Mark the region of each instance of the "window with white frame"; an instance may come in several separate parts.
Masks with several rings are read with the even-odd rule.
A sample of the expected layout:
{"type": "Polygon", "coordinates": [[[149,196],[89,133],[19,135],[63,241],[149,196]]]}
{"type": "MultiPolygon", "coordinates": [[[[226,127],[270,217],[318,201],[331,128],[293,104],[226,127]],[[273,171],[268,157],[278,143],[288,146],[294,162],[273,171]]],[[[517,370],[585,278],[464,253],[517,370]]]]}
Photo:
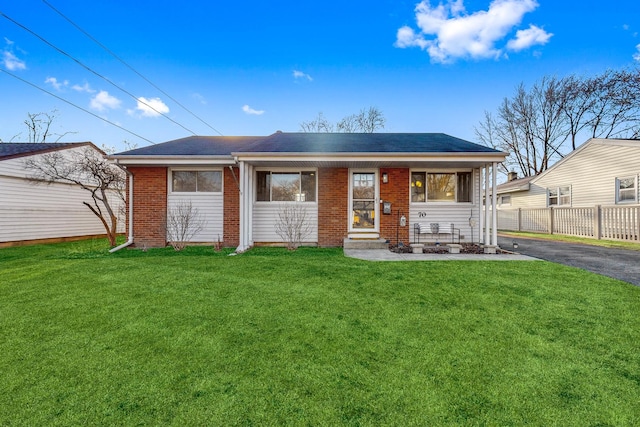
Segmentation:
{"type": "Polygon", "coordinates": [[[472,183],[471,172],[436,172],[414,171],[411,174],[411,202],[418,203],[427,201],[444,202],[471,202],[471,189],[472,183]]]}
{"type": "Polygon", "coordinates": [[[502,206],[510,206],[511,204],[511,195],[501,195],[499,198],[499,205],[502,206]]]}
{"type": "Polygon", "coordinates": [[[290,201],[291,202],[316,202],[316,171],[256,171],[257,195],[257,201],[276,202],[290,201]]]}
{"type": "Polygon", "coordinates": [[[616,203],[636,203],[638,194],[637,187],[637,177],[629,177],[625,178],[616,178],[616,203]]]}
{"type": "Polygon", "coordinates": [[[562,186],[560,187],[552,187],[547,189],[548,201],[548,206],[571,206],[571,186],[562,186]]]}
{"type": "Polygon", "coordinates": [[[222,172],[215,170],[171,170],[171,192],[180,193],[201,193],[222,192],[222,172]]]}

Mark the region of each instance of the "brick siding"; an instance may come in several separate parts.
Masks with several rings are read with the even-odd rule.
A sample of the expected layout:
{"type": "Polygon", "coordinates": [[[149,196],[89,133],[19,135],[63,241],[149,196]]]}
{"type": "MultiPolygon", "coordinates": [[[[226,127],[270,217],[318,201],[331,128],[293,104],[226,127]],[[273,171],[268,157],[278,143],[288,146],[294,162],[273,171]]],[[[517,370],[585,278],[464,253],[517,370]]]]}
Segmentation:
{"type": "Polygon", "coordinates": [[[166,247],[166,236],[163,225],[165,220],[167,207],[167,167],[128,167],[129,171],[133,174],[134,178],[133,201],[134,201],[133,222],[134,246],[138,248],[151,247],[166,247]]]}
{"type": "Polygon", "coordinates": [[[409,213],[409,169],[405,168],[382,168],[379,175],[380,183],[380,199],[385,202],[391,202],[392,211],[391,215],[382,213],[382,204],[380,207],[380,237],[389,240],[392,244],[396,244],[396,238],[405,244],[409,244],[409,227],[408,223],[409,213]],[[404,227],[398,227],[400,215],[404,215],[407,219],[407,225],[404,227]],[[388,183],[382,183],[382,173],[388,173],[388,183]]]}
{"type": "Polygon", "coordinates": [[[227,168],[224,169],[224,212],[223,227],[224,233],[223,238],[225,247],[237,247],[239,244],[239,237],[240,223],[239,219],[240,213],[240,192],[238,187],[239,169],[234,166],[233,173],[227,168]]]}
{"type": "Polygon", "coordinates": [[[319,168],[318,173],[318,245],[322,247],[339,246],[343,246],[343,241],[348,233],[348,202],[349,176],[348,169],[344,168],[319,168]]]}

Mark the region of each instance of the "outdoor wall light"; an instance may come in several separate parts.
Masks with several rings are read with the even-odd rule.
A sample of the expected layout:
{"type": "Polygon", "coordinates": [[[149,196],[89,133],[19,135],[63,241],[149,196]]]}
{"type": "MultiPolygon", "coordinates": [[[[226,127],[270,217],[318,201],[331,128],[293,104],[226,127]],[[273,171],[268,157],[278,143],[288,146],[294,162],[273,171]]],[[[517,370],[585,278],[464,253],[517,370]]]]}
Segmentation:
{"type": "Polygon", "coordinates": [[[383,172],[382,175],[382,182],[386,184],[387,182],[388,184],[388,174],[387,172],[383,172]]]}

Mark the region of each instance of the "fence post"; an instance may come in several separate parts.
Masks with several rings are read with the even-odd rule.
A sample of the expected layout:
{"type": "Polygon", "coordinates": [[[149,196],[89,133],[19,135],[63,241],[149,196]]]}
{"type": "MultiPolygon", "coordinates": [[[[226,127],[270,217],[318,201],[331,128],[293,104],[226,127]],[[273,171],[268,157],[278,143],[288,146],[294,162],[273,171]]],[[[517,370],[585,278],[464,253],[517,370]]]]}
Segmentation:
{"type": "Polygon", "coordinates": [[[522,231],[522,208],[518,208],[517,211],[517,230],[518,232],[522,231]]]}
{"type": "Polygon", "coordinates": [[[594,238],[598,239],[599,241],[602,237],[602,233],[601,232],[602,228],[602,224],[601,205],[595,205],[594,208],[593,217],[594,225],[593,223],[594,231],[594,238]]]}
{"type": "Polygon", "coordinates": [[[549,209],[548,226],[548,234],[554,234],[554,211],[553,206],[551,206],[547,209],[549,209]]]}

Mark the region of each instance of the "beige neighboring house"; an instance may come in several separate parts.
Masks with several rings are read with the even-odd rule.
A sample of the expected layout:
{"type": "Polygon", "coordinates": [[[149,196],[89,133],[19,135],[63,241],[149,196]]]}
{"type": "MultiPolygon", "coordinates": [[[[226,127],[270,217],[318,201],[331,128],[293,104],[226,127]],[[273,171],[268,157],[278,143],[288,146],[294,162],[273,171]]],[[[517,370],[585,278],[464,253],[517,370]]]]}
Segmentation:
{"type": "Polygon", "coordinates": [[[640,140],[606,139],[592,138],[544,172],[536,176],[517,179],[514,175],[511,175],[509,181],[497,187],[498,209],[565,207],[585,207],[617,205],[633,205],[639,203],[638,183],[640,174],[640,140]]]}
{"type": "MultiPolygon", "coordinates": [[[[65,183],[42,184],[36,185],[29,178],[33,173],[25,168],[25,159],[36,158],[47,153],[59,151],[69,155],[73,152],[84,150],[88,147],[105,154],[89,141],[79,143],[0,143],[0,247],[34,243],[70,240],[86,237],[105,235],[105,230],[99,219],[84,205],[82,201],[91,201],[90,193],[76,185],[65,183]]],[[[124,223],[118,228],[124,229],[124,223]]]]}

